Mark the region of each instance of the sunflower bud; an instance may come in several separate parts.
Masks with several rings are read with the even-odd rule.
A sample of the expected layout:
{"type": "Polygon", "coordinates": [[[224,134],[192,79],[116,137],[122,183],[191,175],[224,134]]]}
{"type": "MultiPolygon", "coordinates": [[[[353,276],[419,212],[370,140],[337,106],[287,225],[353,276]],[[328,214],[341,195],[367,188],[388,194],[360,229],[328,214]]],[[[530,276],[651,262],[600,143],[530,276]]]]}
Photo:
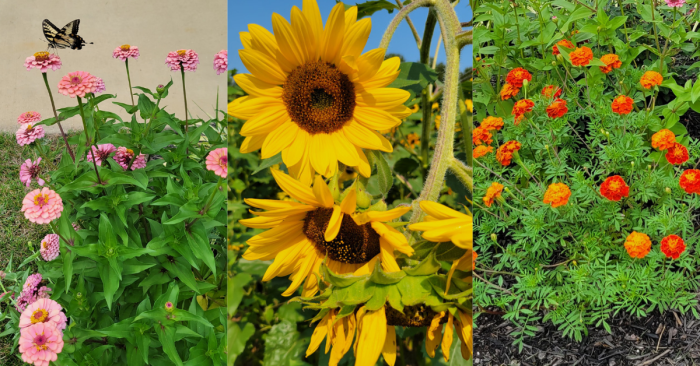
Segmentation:
{"type": "Polygon", "coordinates": [[[338,177],[337,175],[333,177],[329,180],[328,187],[330,189],[332,196],[335,202],[341,202],[340,198],[341,194],[338,181],[338,177]]]}
{"type": "Polygon", "coordinates": [[[357,196],[356,200],[357,206],[358,208],[365,209],[369,208],[371,204],[372,196],[365,190],[363,186],[359,185],[358,184],[357,191],[357,196]]]}
{"type": "Polygon", "coordinates": [[[384,200],[380,200],[374,204],[370,206],[369,211],[386,211],[387,209],[387,205],[384,200]]]}

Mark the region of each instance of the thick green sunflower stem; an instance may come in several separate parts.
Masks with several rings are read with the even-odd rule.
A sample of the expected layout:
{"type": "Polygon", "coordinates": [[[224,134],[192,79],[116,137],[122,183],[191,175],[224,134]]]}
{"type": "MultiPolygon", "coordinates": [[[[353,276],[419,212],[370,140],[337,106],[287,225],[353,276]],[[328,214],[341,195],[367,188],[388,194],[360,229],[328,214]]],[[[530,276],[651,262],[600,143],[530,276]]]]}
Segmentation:
{"type": "MultiPolygon", "coordinates": [[[[391,22],[385,32],[380,43],[379,48],[387,49],[393,35],[400,24],[412,11],[420,7],[424,7],[433,6],[438,0],[415,0],[407,5],[403,7],[391,22]]],[[[421,42],[425,42],[424,38],[421,42]]]]}
{"type": "Polygon", "coordinates": [[[47,78],[47,74],[44,72],[42,75],[50,98],[55,119],[57,122],[60,131],[68,151],[74,163],[75,163],[75,157],[69,144],[65,133],[58,117],[54,101],[51,90],[49,86],[47,78]]]}
{"type": "MultiPolygon", "coordinates": [[[[429,87],[422,90],[421,100],[422,120],[422,136],[420,141],[421,149],[421,171],[423,179],[427,177],[429,162],[430,136],[432,132],[432,114],[431,99],[429,93],[429,87]]],[[[420,50],[420,62],[429,66],[430,56],[430,47],[437,19],[435,12],[431,9],[428,14],[424,31],[423,39],[420,50]]]]}

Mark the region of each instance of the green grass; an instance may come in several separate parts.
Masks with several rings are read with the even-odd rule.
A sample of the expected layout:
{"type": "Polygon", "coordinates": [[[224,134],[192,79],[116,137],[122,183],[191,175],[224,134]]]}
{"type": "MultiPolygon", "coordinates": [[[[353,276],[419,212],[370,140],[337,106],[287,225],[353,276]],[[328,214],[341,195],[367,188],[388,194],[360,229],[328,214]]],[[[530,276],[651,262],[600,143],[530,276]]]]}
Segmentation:
{"type": "MultiPolygon", "coordinates": [[[[33,252],[27,243],[31,242],[36,249],[43,237],[51,231],[49,225],[40,225],[29,222],[21,212],[22,200],[27,193],[38,187],[35,181],[29,189],[19,181],[19,172],[21,164],[28,158],[36,159],[31,148],[18,146],[14,133],[0,133],[0,270],[5,268],[11,256],[13,257],[14,268],[33,252]]],[[[17,358],[18,352],[11,353],[12,337],[0,338],[0,365],[9,366],[19,366],[25,364],[17,358]]],[[[47,136],[44,140],[52,150],[58,149],[62,144],[61,136],[47,136]]],[[[49,166],[42,160],[41,166],[45,169],[49,166]]],[[[4,330],[4,323],[0,328],[4,330]]]]}

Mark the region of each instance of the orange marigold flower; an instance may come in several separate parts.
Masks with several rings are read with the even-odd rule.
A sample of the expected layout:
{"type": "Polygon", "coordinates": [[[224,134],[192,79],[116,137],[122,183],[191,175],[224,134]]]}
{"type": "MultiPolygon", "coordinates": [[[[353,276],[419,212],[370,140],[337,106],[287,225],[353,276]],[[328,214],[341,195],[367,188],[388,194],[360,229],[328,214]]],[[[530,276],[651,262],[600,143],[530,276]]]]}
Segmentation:
{"type": "Polygon", "coordinates": [[[648,235],[634,231],[628,235],[624,244],[625,248],[630,256],[633,258],[643,258],[650,252],[651,248],[651,241],[648,235]]]}
{"type": "Polygon", "coordinates": [[[633,99],[625,95],[620,95],[613,100],[612,105],[612,111],[617,114],[622,115],[628,114],[632,111],[633,107],[633,99]]]}
{"type": "Polygon", "coordinates": [[[515,126],[518,126],[522,121],[525,118],[524,115],[516,115],[514,121],[515,126]]]}
{"type": "Polygon", "coordinates": [[[625,182],[621,176],[617,175],[608,178],[601,184],[600,191],[601,195],[608,199],[612,201],[620,201],[624,197],[629,196],[629,186],[625,182]]]}
{"type": "Polygon", "coordinates": [[[571,61],[574,66],[584,66],[588,65],[593,58],[593,53],[591,49],[585,46],[577,48],[569,54],[571,61]]]}
{"type": "Polygon", "coordinates": [[[545,193],[543,201],[546,204],[551,204],[552,207],[557,207],[561,206],[566,205],[571,195],[571,191],[567,185],[563,183],[552,183],[548,188],[545,193]]]}
{"type": "Polygon", "coordinates": [[[481,145],[477,146],[473,149],[473,158],[477,159],[486,155],[492,152],[494,148],[492,146],[481,145]]]}
{"type": "Polygon", "coordinates": [[[643,74],[643,75],[640,80],[641,85],[646,89],[650,89],[654,86],[659,85],[662,83],[663,79],[662,75],[655,71],[648,71],[643,74]]]}
{"type": "Polygon", "coordinates": [[[492,142],[492,135],[487,129],[480,127],[478,127],[473,130],[473,134],[472,139],[475,146],[484,144],[490,145],[492,142]]]}
{"type": "Polygon", "coordinates": [[[526,70],[519,67],[512,70],[507,74],[506,78],[506,82],[516,88],[522,88],[524,80],[531,81],[533,76],[526,70]]]}
{"type": "Polygon", "coordinates": [[[671,234],[662,239],[660,247],[661,251],[669,258],[678,259],[685,250],[686,246],[683,239],[676,235],[671,234]]]}
{"type": "Polygon", "coordinates": [[[562,46],[570,49],[574,49],[574,47],[575,47],[573,43],[566,39],[561,39],[563,40],[558,41],[556,45],[553,46],[552,50],[552,54],[556,56],[560,54],[560,52],[558,48],[558,46],[562,46]]]}
{"type": "Polygon", "coordinates": [[[476,260],[478,256],[477,252],[476,251],[472,251],[472,268],[473,272],[475,270],[475,266],[476,260]]]}
{"type": "Polygon", "coordinates": [[[517,88],[510,84],[506,83],[501,90],[500,95],[502,100],[507,100],[515,96],[519,93],[520,89],[521,88],[517,88]]]}
{"type": "Polygon", "coordinates": [[[504,125],[503,119],[498,117],[488,116],[482,122],[480,126],[481,127],[485,128],[487,130],[501,130],[501,129],[504,125]]]}
{"type": "Polygon", "coordinates": [[[668,149],[673,146],[676,142],[676,137],[674,133],[668,129],[662,129],[654,134],[652,137],[652,147],[656,148],[661,151],[668,149]]]}
{"type": "Polygon", "coordinates": [[[516,116],[525,114],[526,113],[532,111],[532,110],[534,106],[534,102],[528,99],[524,99],[516,102],[513,107],[512,114],[516,116]]]}
{"type": "Polygon", "coordinates": [[[567,105],[566,107],[567,102],[562,99],[557,99],[551,103],[546,109],[547,115],[551,118],[559,118],[563,116],[568,110],[567,105]]]}
{"type": "Polygon", "coordinates": [[[505,143],[498,148],[496,154],[497,159],[503,166],[507,166],[511,164],[512,157],[514,152],[519,150],[522,145],[518,141],[512,140],[505,143]]]}
{"type": "Polygon", "coordinates": [[[599,66],[600,70],[604,73],[606,74],[613,70],[614,69],[620,68],[622,64],[617,55],[613,54],[607,54],[601,57],[601,61],[607,65],[608,66],[602,67],[604,66],[599,66]]]}
{"type": "Polygon", "coordinates": [[[679,182],[680,186],[689,194],[695,193],[700,195],[700,170],[696,169],[688,169],[683,172],[680,177],[679,182]]]}
{"type": "Polygon", "coordinates": [[[541,92],[541,95],[548,98],[557,98],[562,94],[562,90],[558,87],[553,85],[548,85],[543,88],[541,92]]]}
{"type": "Polygon", "coordinates": [[[686,147],[679,143],[674,143],[674,145],[669,148],[665,156],[668,162],[674,165],[679,165],[684,163],[689,160],[689,156],[688,151],[686,147]]]}
{"type": "Polygon", "coordinates": [[[492,182],[491,186],[487,189],[486,195],[482,198],[484,203],[487,207],[491,207],[495,199],[496,199],[501,196],[504,186],[501,184],[497,182],[492,182]]]}

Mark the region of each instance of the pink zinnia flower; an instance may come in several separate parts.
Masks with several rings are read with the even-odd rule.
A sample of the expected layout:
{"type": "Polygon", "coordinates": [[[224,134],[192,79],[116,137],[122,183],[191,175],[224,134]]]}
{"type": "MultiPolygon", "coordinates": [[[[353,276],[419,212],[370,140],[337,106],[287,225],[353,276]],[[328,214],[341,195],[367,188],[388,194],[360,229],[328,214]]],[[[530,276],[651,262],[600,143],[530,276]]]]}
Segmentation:
{"type": "Polygon", "coordinates": [[[79,231],[80,230],[80,226],[77,223],[73,222],[72,224],[72,228],[73,227],[75,231],[79,231]]]}
{"type": "Polygon", "coordinates": [[[55,259],[59,256],[60,250],[59,236],[56,234],[47,234],[41,243],[40,251],[41,255],[45,261],[49,262],[55,259]]]}
{"type": "Polygon", "coordinates": [[[197,65],[199,61],[197,53],[192,50],[181,49],[181,50],[170,52],[167,57],[165,63],[170,67],[171,71],[180,71],[180,63],[182,63],[185,71],[196,71],[197,65]]]}
{"type": "MultiPolygon", "coordinates": [[[[134,156],[134,151],[130,149],[123,147],[119,147],[116,152],[114,156],[114,160],[121,166],[126,170],[130,164],[131,160],[134,156]]],[[[136,159],[131,166],[131,170],[134,170],[146,167],[146,162],[144,154],[140,154],[136,159]]]]}
{"type": "Polygon", "coordinates": [[[220,73],[224,73],[227,71],[228,63],[228,59],[227,50],[222,50],[215,55],[213,64],[214,68],[218,76],[220,73]]]}
{"type": "Polygon", "coordinates": [[[113,58],[117,58],[123,61],[125,61],[129,58],[137,59],[139,55],[139,50],[137,46],[132,46],[128,44],[123,45],[118,47],[113,51],[113,58]]]}
{"type": "Polygon", "coordinates": [[[43,138],[45,134],[42,126],[34,126],[30,123],[21,126],[16,133],[16,140],[19,145],[22,146],[28,145],[35,141],[36,139],[43,138]]]}
{"type": "Polygon", "coordinates": [[[28,71],[34,68],[38,68],[44,74],[49,68],[54,71],[60,69],[62,63],[58,55],[52,54],[47,53],[49,52],[38,52],[31,56],[26,58],[24,65],[28,71]]]}
{"type": "Polygon", "coordinates": [[[56,329],[61,331],[66,328],[67,319],[60,304],[53,300],[46,298],[41,298],[29,306],[22,312],[19,323],[19,328],[25,328],[35,324],[42,323],[47,325],[51,325],[56,329]]]}
{"type": "Polygon", "coordinates": [[[19,312],[23,312],[27,306],[33,303],[37,300],[37,296],[38,288],[43,278],[42,278],[41,274],[37,273],[27,277],[23,286],[23,288],[17,300],[16,305],[16,310],[19,312]]]}
{"type": "Polygon", "coordinates": [[[109,144],[103,144],[91,147],[92,153],[87,153],[87,161],[92,162],[93,160],[93,152],[97,166],[101,166],[102,162],[109,158],[109,155],[115,151],[116,151],[116,147],[114,145],[107,143],[109,144]]]}
{"type": "Polygon", "coordinates": [[[19,342],[19,350],[22,355],[22,360],[27,363],[37,366],[49,366],[50,362],[57,360],[57,354],[62,352],[64,344],[62,339],[63,335],[62,331],[57,329],[51,324],[41,323],[37,323],[21,330],[21,336],[19,342]]]}
{"type": "Polygon", "coordinates": [[[52,290],[52,289],[45,286],[43,286],[38,290],[37,295],[37,299],[46,299],[50,298],[50,294],[49,294],[52,290]]]}
{"type": "Polygon", "coordinates": [[[92,92],[95,94],[104,92],[106,89],[103,79],[99,78],[100,77],[93,76],[95,80],[95,90],[92,92]]]}
{"type": "Polygon", "coordinates": [[[39,224],[47,224],[60,217],[63,210],[63,205],[61,197],[54,191],[44,186],[41,190],[37,189],[27,194],[23,201],[23,206],[21,210],[24,214],[26,218],[32,222],[39,224]]]}
{"type": "Polygon", "coordinates": [[[29,112],[22,113],[18,118],[18,123],[21,125],[29,123],[37,122],[41,120],[41,116],[39,112],[31,111],[27,111],[29,112]]]}
{"type": "Polygon", "coordinates": [[[682,7],[685,3],[687,1],[683,0],[665,0],[666,4],[670,7],[682,7]]]}
{"type": "Polygon", "coordinates": [[[68,74],[62,78],[58,85],[59,93],[73,98],[77,96],[84,97],[86,93],[94,93],[97,87],[97,82],[96,78],[87,72],[81,71],[77,71],[68,74]]]}
{"type": "Polygon", "coordinates": [[[227,148],[219,148],[210,152],[206,159],[206,168],[211,171],[212,171],[217,175],[223,178],[227,178],[227,167],[228,163],[227,154],[227,148]]]}
{"type": "Polygon", "coordinates": [[[26,185],[26,187],[30,187],[31,181],[35,179],[40,186],[44,185],[45,181],[38,176],[41,171],[39,164],[42,158],[40,157],[35,161],[37,162],[32,162],[31,159],[27,159],[22,165],[20,169],[20,181],[26,185]]]}

